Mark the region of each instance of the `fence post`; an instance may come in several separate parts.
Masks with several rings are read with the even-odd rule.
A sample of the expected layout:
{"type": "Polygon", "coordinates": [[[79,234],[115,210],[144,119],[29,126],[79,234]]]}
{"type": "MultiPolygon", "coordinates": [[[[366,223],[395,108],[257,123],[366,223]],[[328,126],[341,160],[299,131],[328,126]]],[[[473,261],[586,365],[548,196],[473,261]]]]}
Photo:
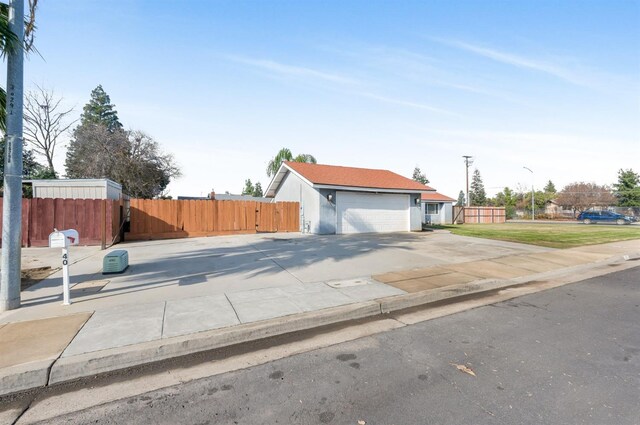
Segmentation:
{"type": "Polygon", "coordinates": [[[104,199],[102,200],[101,201],[101,222],[100,220],[101,228],[101,250],[105,250],[106,248],[106,200],[104,199]]]}

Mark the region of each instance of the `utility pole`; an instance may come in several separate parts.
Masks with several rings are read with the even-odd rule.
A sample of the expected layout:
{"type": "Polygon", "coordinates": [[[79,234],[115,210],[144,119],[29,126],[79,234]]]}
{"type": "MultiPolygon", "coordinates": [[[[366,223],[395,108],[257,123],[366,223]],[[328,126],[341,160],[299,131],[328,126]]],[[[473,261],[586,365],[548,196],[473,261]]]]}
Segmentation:
{"type": "Polygon", "coordinates": [[[531,190],[532,196],[532,200],[531,204],[532,210],[532,215],[531,220],[534,221],[535,219],[535,212],[534,193],[535,195],[534,188],[534,175],[533,171],[529,168],[525,166],[522,167],[530,172],[531,172],[532,176],[532,192],[531,190]]]}
{"type": "Polygon", "coordinates": [[[472,156],[470,156],[464,155],[463,157],[465,162],[466,168],[466,190],[467,200],[466,205],[467,207],[471,206],[470,200],[469,185],[469,175],[468,171],[471,164],[472,166],[473,162],[472,156]]]}
{"type": "Polygon", "coordinates": [[[6,135],[4,181],[2,243],[0,297],[0,312],[20,308],[21,262],[22,192],[22,178],[23,166],[22,162],[23,146],[23,84],[24,34],[24,0],[10,0],[8,13],[9,25],[9,30],[17,36],[16,45],[9,49],[7,56],[6,135]]]}

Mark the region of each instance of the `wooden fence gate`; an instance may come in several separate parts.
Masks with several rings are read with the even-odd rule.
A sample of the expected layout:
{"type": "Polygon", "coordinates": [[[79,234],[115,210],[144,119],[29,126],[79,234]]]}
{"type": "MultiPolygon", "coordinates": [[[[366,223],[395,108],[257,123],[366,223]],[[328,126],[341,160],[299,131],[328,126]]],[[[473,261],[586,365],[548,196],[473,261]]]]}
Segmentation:
{"type": "Polygon", "coordinates": [[[467,207],[453,206],[453,224],[479,224],[502,223],[506,223],[506,212],[504,207],[467,207]]]}
{"type": "Polygon", "coordinates": [[[125,240],[142,240],[176,238],[264,232],[299,232],[299,207],[297,202],[287,202],[267,203],[252,201],[181,200],[153,200],[131,199],[129,213],[129,231],[125,235],[125,240]]]}

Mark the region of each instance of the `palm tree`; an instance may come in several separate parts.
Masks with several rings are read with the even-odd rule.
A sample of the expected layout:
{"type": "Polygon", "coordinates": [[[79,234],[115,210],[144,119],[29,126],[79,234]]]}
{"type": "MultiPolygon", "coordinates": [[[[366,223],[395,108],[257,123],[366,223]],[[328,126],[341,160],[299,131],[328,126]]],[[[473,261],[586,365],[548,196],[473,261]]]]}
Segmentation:
{"type": "Polygon", "coordinates": [[[274,158],[269,161],[266,172],[269,177],[275,175],[284,161],[311,163],[316,164],[317,162],[316,158],[312,155],[308,154],[299,154],[295,158],[288,148],[282,148],[277,154],[274,158]]]}

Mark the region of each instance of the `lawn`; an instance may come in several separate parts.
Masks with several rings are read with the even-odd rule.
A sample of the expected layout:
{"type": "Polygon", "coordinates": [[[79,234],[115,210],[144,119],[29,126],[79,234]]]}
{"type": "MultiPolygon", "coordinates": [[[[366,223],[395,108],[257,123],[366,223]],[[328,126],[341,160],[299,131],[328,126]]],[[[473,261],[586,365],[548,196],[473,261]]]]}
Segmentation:
{"type": "Polygon", "coordinates": [[[618,226],[614,225],[554,224],[537,224],[508,223],[504,224],[473,224],[437,226],[437,228],[449,230],[456,235],[476,237],[523,243],[555,248],[566,248],[635,239],[640,239],[640,226],[632,225],[618,226]]]}

